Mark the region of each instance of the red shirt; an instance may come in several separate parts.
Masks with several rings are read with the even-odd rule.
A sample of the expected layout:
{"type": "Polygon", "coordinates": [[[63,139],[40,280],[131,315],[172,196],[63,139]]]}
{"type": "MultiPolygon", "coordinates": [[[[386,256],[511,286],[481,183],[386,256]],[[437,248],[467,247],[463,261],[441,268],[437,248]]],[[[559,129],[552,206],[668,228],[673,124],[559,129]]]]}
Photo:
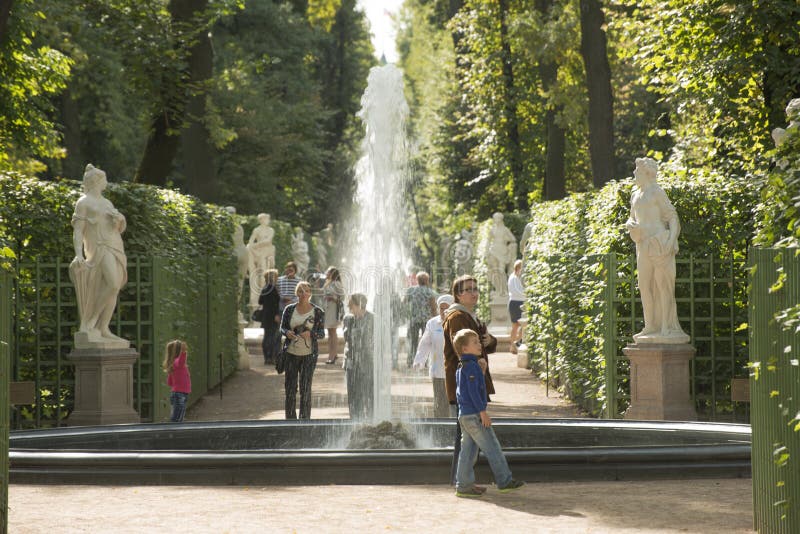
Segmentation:
{"type": "Polygon", "coordinates": [[[173,392],[191,393],[191,379],[188,366],[186,364],[187,355],[186,352],[182,352],[173,362],[173,369],[171,373],[168,373],[167,383],[171,388],[173,392]]]}

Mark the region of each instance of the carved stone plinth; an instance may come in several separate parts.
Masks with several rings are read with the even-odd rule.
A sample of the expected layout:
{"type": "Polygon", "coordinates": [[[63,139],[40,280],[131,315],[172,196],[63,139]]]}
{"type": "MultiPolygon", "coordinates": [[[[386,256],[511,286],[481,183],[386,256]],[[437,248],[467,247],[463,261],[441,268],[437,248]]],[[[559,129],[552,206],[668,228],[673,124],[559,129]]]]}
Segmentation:
{"type": "Polygon", "coordinates": [[[508,299],[498,298],[490,301],[491,319],[490,324],[493,326],[510,326],[511,324],[508,309],[508,299]]]}
{"type": "Polygon", "coordinates": [[[527,345],[523,344],[518,347],[517,352],[517,367],[525,369],[530,369],[530,362],[528,353],[528,349],[527,345]]]}
{"type": "Polygon", "coordinates": [[[72,426],[130,423],[140,423],[139,414],[135,411],[133,401],[133,365],[140,354],[133,348],[121,349],[82,348],[73,350],[66,358],[75,363],[75,406],[66,423],[72,426]]]}
{"type": "Polygon", "coordinates": [[[624,415],[624,419],[643,420],[697,420],[697,415],[691,399],[690,388],[691,375],[689,365],[697,349],[688,344],[642,344],[633,343],[622,350],[630,362],[630,381],[631,403],[624,415]]]}

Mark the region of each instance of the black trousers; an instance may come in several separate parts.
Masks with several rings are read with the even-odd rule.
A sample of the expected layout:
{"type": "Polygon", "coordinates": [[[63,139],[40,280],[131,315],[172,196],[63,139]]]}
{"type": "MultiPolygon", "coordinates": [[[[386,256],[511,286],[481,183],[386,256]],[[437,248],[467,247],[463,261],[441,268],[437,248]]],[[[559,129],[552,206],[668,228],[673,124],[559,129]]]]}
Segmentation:
{"type": "Polygon", "coordinates": [[[297,419],[298,417],[296,410],[296,399],[298,387],[298,379],[299,377],[300,407],[299,419],[310,419],[311,407],[311,390],[313,375],[316,365],[317,359],[317,355],[313,354],[305,356],[296,356],[286,352],[285,361],[285,415],[286,419],[297,419]]]}

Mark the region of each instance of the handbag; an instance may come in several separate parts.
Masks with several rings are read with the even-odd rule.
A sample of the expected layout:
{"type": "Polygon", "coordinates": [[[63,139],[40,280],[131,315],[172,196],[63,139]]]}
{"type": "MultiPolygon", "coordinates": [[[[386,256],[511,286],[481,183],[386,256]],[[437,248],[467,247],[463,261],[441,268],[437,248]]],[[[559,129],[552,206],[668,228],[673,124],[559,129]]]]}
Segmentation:
{"type": "Polygon", "coordinates": [[[285,350],[280,350],[277,355],[275,359],[275,366],[277,374],[282,374],[285,369],[285,364],[286,354],[285,350]]]}
{"type": "Polygon", "coordinates": [[[259,307],[252,312],[251,319],[252,321],[260,323],[263,322],[263,317],[264,311],[263,307],[259,307]]]}

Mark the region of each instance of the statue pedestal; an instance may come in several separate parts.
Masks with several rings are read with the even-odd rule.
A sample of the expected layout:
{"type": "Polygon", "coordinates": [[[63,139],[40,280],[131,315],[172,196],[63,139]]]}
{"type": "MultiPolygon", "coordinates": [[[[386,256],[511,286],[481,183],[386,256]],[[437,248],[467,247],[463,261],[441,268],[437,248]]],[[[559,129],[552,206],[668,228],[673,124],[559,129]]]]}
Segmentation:
{"type": "Polygon", "coordinates": [[[508,309],[508,302],[507,298],[493,298],[490,303],[491,319],[490,324],[493,326],[511,326],[508,309]]]}
{"type": "Polygon", "coordinates": [[[238,333],[237,337],[238,355],[239,356],[237,368],[240,370],[250,369],[250,356],[245,344],[244,333],[244,329],[247,323],[242,316],[241,312],[238,312],[238,333]]]}
{"type": "Polygon", "coordinates": [[[139,355],[135,349],[76,348],[66,357],[75,363],[75,402],[74,409],[67,419],[67,424],[71,426],[97,425],[127,423],[140,423],[140,416],[134,409],[133,396],[133,365],[139,355]]]}
{"type": "Polygon", "coordinates": [[[525,369],[530,369],[530,362],[528,354],[528,348],[526,344],[523,344],[518,347],[517,352],[517,367],[525,369]]]}
{"type": "Polygon", "coordinates": [[[671,344],[635,343],[623,348],[623,352],[630,361],[630,381],[631,403],[624,415],[624,419],[641,420],[672,420],[676,421],[697,420],[697,415],[690,394],[690,362],[697,350],[689,344],[671,344]]]}

